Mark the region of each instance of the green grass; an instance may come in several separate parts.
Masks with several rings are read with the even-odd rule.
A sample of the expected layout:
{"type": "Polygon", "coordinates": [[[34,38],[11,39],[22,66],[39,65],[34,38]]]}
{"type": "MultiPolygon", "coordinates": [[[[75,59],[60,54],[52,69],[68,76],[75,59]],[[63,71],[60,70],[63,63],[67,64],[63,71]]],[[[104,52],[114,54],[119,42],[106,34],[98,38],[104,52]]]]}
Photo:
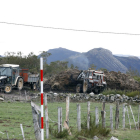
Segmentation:
{"type": "MultiPolygon", "coordinates": [[[[30,103],[11,102],[0,102],[0,132],[6,133],[4,134],[0,133],[0,139],[8,138],[7,137],[6,132],[7,130],[10,139],[14,138],[17,139],[22,139],[20,125],[22,123],[25,135],[25,139],[35,139],[33,124],[32,116],[32,112],[31,108],[30,103]]],[[[111,136],[115,136],[119,138],[119,140],[125,140],[123,139],[130,140],[138,140],[140,131],[136,130],[134,130],[134,123],[129,109],[130,120],[131,119],[132,130],[129,130],[129,124],[126,113],[126,128],[124,131],[122,128],[122,105],[120,105],[120,119],[119,130],[112,131],[110,135],[106,137],[105,137],[101,135],[97,135],[102,139],[108,140],[111,136]]],[[[64,123],[65,117],[65,112],[66,108],[64,102],[56,102],[52,103],[48,103],[49,121],[49,125],[50,125],[55,129],[57,129],[57,109],[58,107],[62,107],[63,111],[62,116],[62,120],[64,123]]],[[[77,125],[76,127],[77,117],[77,112],[76,107],[77,103],[70,103],[69,124],[70,127],[73,135],[68,137],[68,139],[77,139],[77,137],[82,137],[84,136],[76,135],[77,125]]],[[[114,106],[113,107],[113,116],[114,120],[113,121],[115,127],[115,104],[111,103],[106,103],[106,127],[110,129],[110,124],[109,117],[110,113],[109,112],[110,105],[114,106]]],[[[92,102],[91,103],[91,113],[94,118],[95,114],[95,107],[97,106],[99,110],[99,117],[101,123],[101,117],[100,112],[102,108],[102,103],[92,102]]],[[[79,103],[81,106],[81,115],[82,123],[84,123],[86,119],[84,119],[87,115],[87,103],[79,103]]],[[[137,114],[138,116],[138,105],[134,105],[136,106],[132,106],[133,112],[134,113],[136,122],[138,121],[137,114]]],[[[54,140],[59,138],[56,138],[50,134],[50,139],[54,140]]],[[[41,104],[37,101],[34,101],[38,104],[41,104]]],[[[90,140],[90,137],[85,139],[90,140]]]]}

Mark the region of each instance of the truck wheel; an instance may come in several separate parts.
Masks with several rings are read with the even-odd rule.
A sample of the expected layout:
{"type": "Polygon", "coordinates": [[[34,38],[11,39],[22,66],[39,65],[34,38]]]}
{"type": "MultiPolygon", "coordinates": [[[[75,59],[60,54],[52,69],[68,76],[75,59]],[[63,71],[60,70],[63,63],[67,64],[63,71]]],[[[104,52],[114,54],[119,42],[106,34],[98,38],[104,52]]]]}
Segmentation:
{"type": "Polygon", "coordinates": [[[6,93],[10,93],[12,90],[12,86],[9,84],[7,84],[4,88],[4,92],[6,93]]]}
{"type": "Polygon", "coordinates": [[[82,84],[77,84],[76,89],[76,93],[82,93],[83,92],[82,88],[82,84]]]}
{"type": "Polygon", "coordinates": [[[20,78],[18,80],[17,86],[19,90],[22,90],[23,86],[23,80],[24,79],[20,78]]]}
{"type": "Polygon", "coordinates": [[[91,86],[87,80],[84,80],[83,85],[83,93],[90,93],[91,91],[91,86]]]}

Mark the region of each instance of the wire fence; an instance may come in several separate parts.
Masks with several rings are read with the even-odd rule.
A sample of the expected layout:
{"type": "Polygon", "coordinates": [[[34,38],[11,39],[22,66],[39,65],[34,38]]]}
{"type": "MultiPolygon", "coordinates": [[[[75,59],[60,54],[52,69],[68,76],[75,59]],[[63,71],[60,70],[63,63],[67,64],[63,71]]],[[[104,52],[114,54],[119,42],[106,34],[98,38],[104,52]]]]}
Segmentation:
{"type": "MultiPolygon", "coordinates": [[[[25,139],[35,139],[35,132],[33,122],[31,103],[26,100],[21,101],[23,102],[14,101],[10,101],[0,102],[0,139],[23,139],[23,137],[22,132],[20,128],[20,124],[22,124],[24,132],[24,135],[25,139]]],[[[132,105],[125,103],[119,105],[119,121],[118,123],[119,129],[135,129],[139,130],[139,116],[140,112],[139,109],[140,109],[138,104],[132,105]],[[125,121],[124,123],[124,119],[125,117],[125,121]]],[[[66,104],[65,100],[61,101],[60,99],[58,100],[52,100],[48,98],[48,105],[47,103],[48,111],[49,127],[52,125],[53,129],[57,129],[58,125],[58,107],[62,107],[62,122],[61,126],[65,129],[63,125],[66,120],[66,104]]],[[[77,130],[78,129],[77,116],[77,104],[79,104],[81,108],[80,114],[81,118],[81,122],[82,124],[86,122],[87,121],[87,117],[88,111],[87,102],[70,102],[69,105],[68,122],[68,126],[73,129],[77,130]]],[[[112,120],[113,124],[113,129],[115,129],[116,121],[116,104],[115,102],[113,103],[106,103],[104,112],[105,116],[105,127],[111,129],[111,124],[110,105],[112,108],[112,114],[113,118],[112,120]]],[[[102,116],[101,112],[103,111],[103,106],[102,102],[91,102],[90,100],[90,115],[93,119],[98,120],[99,125],[102,125],[102,116]]],[[[40,106],[40,98],[32,98],[33,102],[38,105],[40,106]]],[[[46,123],[44,118],[44,120],[44,128],[45,128],[46,123]]],[[[44,129],[44,133],[46,133],[45,129],[44,129]]]]}

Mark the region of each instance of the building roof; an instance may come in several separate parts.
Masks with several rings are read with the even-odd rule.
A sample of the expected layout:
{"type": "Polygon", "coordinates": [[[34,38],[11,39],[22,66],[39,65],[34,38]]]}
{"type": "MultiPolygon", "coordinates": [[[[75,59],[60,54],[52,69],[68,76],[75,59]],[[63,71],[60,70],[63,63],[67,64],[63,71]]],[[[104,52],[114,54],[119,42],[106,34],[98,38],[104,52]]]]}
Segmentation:
{"type": "Polygon", "coordinates": [[[0,67],[19,67],[19,65],[13,64],[4,64],[0,65],[0,67]]]}

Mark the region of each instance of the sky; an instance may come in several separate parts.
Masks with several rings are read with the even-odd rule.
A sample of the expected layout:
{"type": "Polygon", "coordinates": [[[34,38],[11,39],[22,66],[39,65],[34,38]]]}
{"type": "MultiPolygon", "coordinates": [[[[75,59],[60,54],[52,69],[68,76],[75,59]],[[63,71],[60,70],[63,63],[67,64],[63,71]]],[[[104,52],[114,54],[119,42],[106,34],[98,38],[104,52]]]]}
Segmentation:
{"type": "Polygon", "coordinates": [[[29,52],[33,52],[37,55],[42,51],[47,51],[50,49],[61,47],[71,50],[79,52],[86,52],[92,49],[101,47],[110,50],[114,54],[118,54],[140,56],[140,35],[116,34],[107,33],[87,32],[83,31],[63,30],[48,28],[43,28],[27,26],[23,26],[1,23],[3,22],[30,25],[49,27],[82,30],[108,32],[123,33],[140,34],[140,17],[139,19],[140,7],[139,9],[140,1],[138,0],[74,0],[11,0],[0,0],[0,55],[4,55],[5,52],[16,52],[20,51],[26,56],[29,52]]]}

